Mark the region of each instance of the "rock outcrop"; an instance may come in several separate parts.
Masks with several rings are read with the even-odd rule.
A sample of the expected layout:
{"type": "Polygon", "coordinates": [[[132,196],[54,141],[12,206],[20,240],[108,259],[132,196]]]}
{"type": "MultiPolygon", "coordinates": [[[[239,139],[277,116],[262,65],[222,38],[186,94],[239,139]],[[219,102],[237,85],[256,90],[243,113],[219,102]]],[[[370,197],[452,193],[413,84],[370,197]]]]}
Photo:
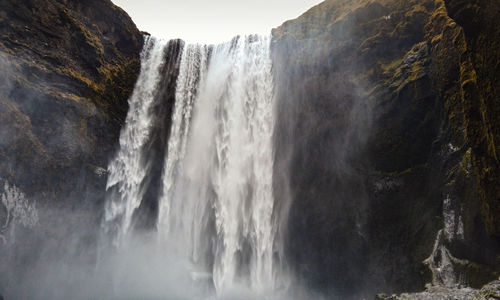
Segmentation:
{"type": "MultiPolygon", "coordinates": [[[[107,163],[118,143],[119,133],[128,109],[128,98],[133,89],[140,67],[140,54],[144,38],[127,14],[108,0],[0,0],[0,196],[5,182],[22,192],[31,206],[37,210],[37,224],[31,230],[20,225],[0,228],[5,238],[0,244],[0,263],[2,267],[0,274],[0,293],[7,298],[17,298],[32,294],[27,289],[30,276],[38,277],[37,282],[45,280],[46,274],[36,275],[35,267],[43,262],[47,265],[88,263],[96,257],[97,234],[102,214],[105,193],[107,163]]],[[[4,225],[9,215],[4,206],[0,204],[0,222],[4,225]]]]}
{"type": "Polygon", "coordinates": [[[89,206],[101,202],[106,181],[105,170],[108,159],[117,143],[119,131],[127,113],[127,99],[132,90],[139,71],[143,37],[127,14],[108,0],[77,1],[73,0],[1,0],[0,8],[0,178],[20,188],[32,199],[37,199],[42,204],[54,199],[60,202],[75,202],[82,206],[89,206]]]}
{"type": "Polygon", "coordinates": [[[450,288],[435,286],[428,286],[426,291],[418,293],[407,293],[399,295],[390,295],[380,294],[376,296],[375,300],[432,300],[436,299],[449,300],[492,300],[500,298],[500,281],[494,281],[484,286],[479,290],[477,290],[470,288],[450,288]]]}
{"type": "Polygon", "coordinates": [[[377,292],[423,291],[425,282],[440,286],[468,285],[477,288],[496,277],[500,268],[498,230],[498,146],[498,62],[498,4],[493,1],[479,1],[473,5],[466,1],[328,0],[274,30],[273,52],[278,93],[278,129],[276,137],[276,174],[291,174],[275,179],[276,197],[284,204],[289,197],[290,213],[286,232],[287,250],[291,267],[308,285],[331,294],[358,297],[372,295],[377,292]]]}
{"type": "Polygon", "coordinates": [[[500,9],[498,1],[477,1],[473,3],[456,0],[446,0],[446,7],[450,17],[463,29],[465,42],[461,49],[461,96],[465,107],[467,126],[467,139],[471,146],[473,163],[476,168],[475,175],[479,186],[481,202],[481,210],[488,234],[498,239],[500,235],[500,176],[500,163],[499,159],[500,147],[500,106],[498,102],[500,98],[500,78],[499,74],[500,54],[497,50],[500,45],[500,29],[497,22],[500,17],[500,9]]]}

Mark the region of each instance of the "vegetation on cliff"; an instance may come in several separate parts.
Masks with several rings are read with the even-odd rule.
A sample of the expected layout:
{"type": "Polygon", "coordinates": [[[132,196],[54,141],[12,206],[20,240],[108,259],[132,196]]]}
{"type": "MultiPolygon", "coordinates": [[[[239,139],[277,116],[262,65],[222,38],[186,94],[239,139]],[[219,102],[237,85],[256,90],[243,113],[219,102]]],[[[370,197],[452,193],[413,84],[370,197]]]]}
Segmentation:
{"type": "Polygon", "coordinates": [[[1,67],[0,120],[2,127],[0,150],[0,178],[16,184],[31,196],[46,193],[44,199],[58,194],[64,198],[72,194],[79,195],[78,181],[82,176],[96,177],[92,172],[98,166],[106,166],[109,154],[117,140],[120,127],[126,115],[128,97],[131,92],[139,71],[139,54],[142,47],[142,36],[126,13],[108,1],[38,0],[9,1],[1,1],[0,22],[0,59],[1,67]]]}
{"type": "Polygon", "coordinates": [[[497,276],[500,269],[498,253],[499,247],[496,228],[499,219],[498,206],[498,142],[498,96],[495,92],[498,82],[498,8],[493,1],[480,1],[476,4],[468,4],[463,1],[426,0],[402,1],[395,0],[355,1],[327,0],[295,20],[289,21],[273,31],[275,64],[280,114],[278,127],[283,131],[277,138],[277,169],[287,165],[292,175],[289,183],[292,197],[288,249],[293,268],[313,286],[352,294],[359,290],[386,291],[421,290],[426,282],[441,285],[463,284],[479,287],[497,276]],[[443,269],[442,259],[449,259],[452,264],[443,269]]]}

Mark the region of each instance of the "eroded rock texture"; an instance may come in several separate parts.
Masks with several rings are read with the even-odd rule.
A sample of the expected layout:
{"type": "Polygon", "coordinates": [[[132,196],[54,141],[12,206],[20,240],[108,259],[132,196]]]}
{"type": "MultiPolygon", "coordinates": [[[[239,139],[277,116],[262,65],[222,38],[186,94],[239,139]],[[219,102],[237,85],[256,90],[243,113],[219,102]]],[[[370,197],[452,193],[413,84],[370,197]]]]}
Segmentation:
{"type": "Polygon", "coordinates": [[[0,5],[0,90],[0,178],[16,185],[31,198],[39,199],[42,203],[55,199],[60,202],[71,201],[81,206],[91,205],[101,201],[106,180],[104,174],[108,159],[117,142],[119,131],[127,111],[127,99],[133,88],[140,66],[139,56],[142,46],[142,36],[126,13],[108,1],[36,0],[15,1],[1,0],[0,5]]]}
{"type": "MultiPolygon", "coordinates": [[[[0,263],[3,267],[0,273],[0,293],[12,298],[30,294],[34,288],[28,288],[31,278],[38,277],[37,281],[43,281],[47,275],[36,275],[36,266],[43,263],[49,265],[81,263],[90,265],[95,258],[97,237],[105,195],[107,162],[118,143],[119,132],[127,112],[127,101],[139,72],[143,37],[126,13],[107,0],[74,1],[68,0],[0,0],[0,187],[6,182],[23,192],[31,205],[36,205],[39,219],[33,230],[28,230],[12,221],[10,228],[1,228],[4,239],[0,245],[0,263]]],[[[3,225],[7,217],[6,208],[2,205],[0,209],[0,219],[3,225]]]]}
{"type": "Polygon", "coordinates": [[[478,1],[476,5],[463,1],[400,1],[396,0],[356,1],[327,0],[295,20],[290,21],[273,31],[274,38],[273,51],[278,90],[278,120],[276,139],[276,174],[291,174],[278,176],[275,182],[277,198],[284,202],[290,197],[290,211],[286,236],[291,268],[310,286],[343,296],[366,295],[379,291],[410,291],[423,289],[426,282],[444,286],[463,284],[478,287],[495,278],[499,268],[498,219],[498,142],[498,63],[498,3],[494,1],[478,1]]]}

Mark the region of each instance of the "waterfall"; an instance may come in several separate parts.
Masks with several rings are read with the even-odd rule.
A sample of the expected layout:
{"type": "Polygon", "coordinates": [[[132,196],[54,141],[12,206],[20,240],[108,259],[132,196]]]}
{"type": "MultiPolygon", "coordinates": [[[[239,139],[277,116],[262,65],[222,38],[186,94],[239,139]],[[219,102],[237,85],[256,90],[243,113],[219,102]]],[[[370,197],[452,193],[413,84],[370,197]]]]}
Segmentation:
{"type": "MultiPolygon", "coordinates": [[[[199,273],[210,277],[218,294],[243,285],[256,293],[270,292],[279,286],[279,254],[273,210],[275,205],[272,190],[273,170],[274,90],[270,52],[270,37],[252,36],[234,38],[231,42],[214,46],[188,45],[183,46],[175,92],[175,102],[171,116],[163,116],[171,119],[167,150],[163,164],[161,193],[158,198],[157,247],[167,247],[190,260],[199,273]]],[[[106,206],[104,228],[118,227],[118,241],[133,228],[132,216],[141,204],[144,192],[141,183],[149,170],[150,164],[144,163],[144,144],[150,131],[152,113],[150,109],[159,83],[163,44],[148,38],[143,51],[141,73],[130,101],[130,108],[120,140],[120,150],[109,166],[108,189],[117,189],[117,193],[111,193],[106,206]]]]}
{"type": "Polygon", "coordinates": [[[148,36],[145,40],[144,48],[141,54],[141,67],[140,74],[129,102],[129,109],[124,128],[122,129],[119,142],[120,148],[116,156],[110,163],[108,167],[108,174],[107,189],[112,195],[108,197],[105,208],[104,225],[106,231],[113,232],[116,236],[117,241],[121,240],[130,228],[134,211],[139,207],[144,190],[140,186],[150,167],[145,161],[143,150],[149,134],[152,123],[152,107],[161,77],[160,71],[164,58],[164,52],[165,44],[158,40],[148,36]]]}

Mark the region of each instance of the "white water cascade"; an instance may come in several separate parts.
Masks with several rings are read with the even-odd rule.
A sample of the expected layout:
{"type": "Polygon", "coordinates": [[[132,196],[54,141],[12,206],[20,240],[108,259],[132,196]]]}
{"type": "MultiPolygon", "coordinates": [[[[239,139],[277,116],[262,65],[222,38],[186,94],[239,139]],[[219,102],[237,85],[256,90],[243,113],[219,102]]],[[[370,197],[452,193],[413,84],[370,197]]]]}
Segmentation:
{"type": "Polygon", "coordinates": [[[139,207],[142,196],[141,183],[148,170],[148,165],[144,163],[143,147],[150,132],[152,117],[151,107],[153,104],[156,90],[160,81],[160,68],[164,58],[163,51],[166,44],[147,35],[141,55],[141,67],[140,74],[132,95],[129,100],[129,109],[125,124],[120,135],[120,148],[116,156],[110,163],[108,167],[108,177],[107,188],[116,187],[113,195],[107,199],[105,210],[104,223],[105,231],[116,231],[116,242],[120,241],[130,228],[134,211],[139,207]]]}
{"type": "MultiPolygon", "coordinates": [[[[215,46],[187,45],[183,47],[175,96],[175,103],[171,117],[167,153],[164,161],[161,192],[158,200],[157,245],[185,256],[201,274],[209,275],[218,294],[242,285],[257,293],[266,293],[274,290],[280,286],[279,258],[273,209],[275,205],[272,191],[273,171],[274,88],[270,55],[270,37],[248,36],[235,38],[230,42],[215,46]]],[[[133,228],[133,214],[140,206],[143,193],[141,183],[148,171],[149,164],[144,162],[143,146],[150,132],[151,114],[150,107],[159,83],[163,45],[147,39],[142,57],[141,73],[130,101],[130,107],[125,126],[121,133],[119,153],[109,166],[108,188],[119,189],[107,201],[104,227],[118,226],[117,243],[133,228]]]]}

